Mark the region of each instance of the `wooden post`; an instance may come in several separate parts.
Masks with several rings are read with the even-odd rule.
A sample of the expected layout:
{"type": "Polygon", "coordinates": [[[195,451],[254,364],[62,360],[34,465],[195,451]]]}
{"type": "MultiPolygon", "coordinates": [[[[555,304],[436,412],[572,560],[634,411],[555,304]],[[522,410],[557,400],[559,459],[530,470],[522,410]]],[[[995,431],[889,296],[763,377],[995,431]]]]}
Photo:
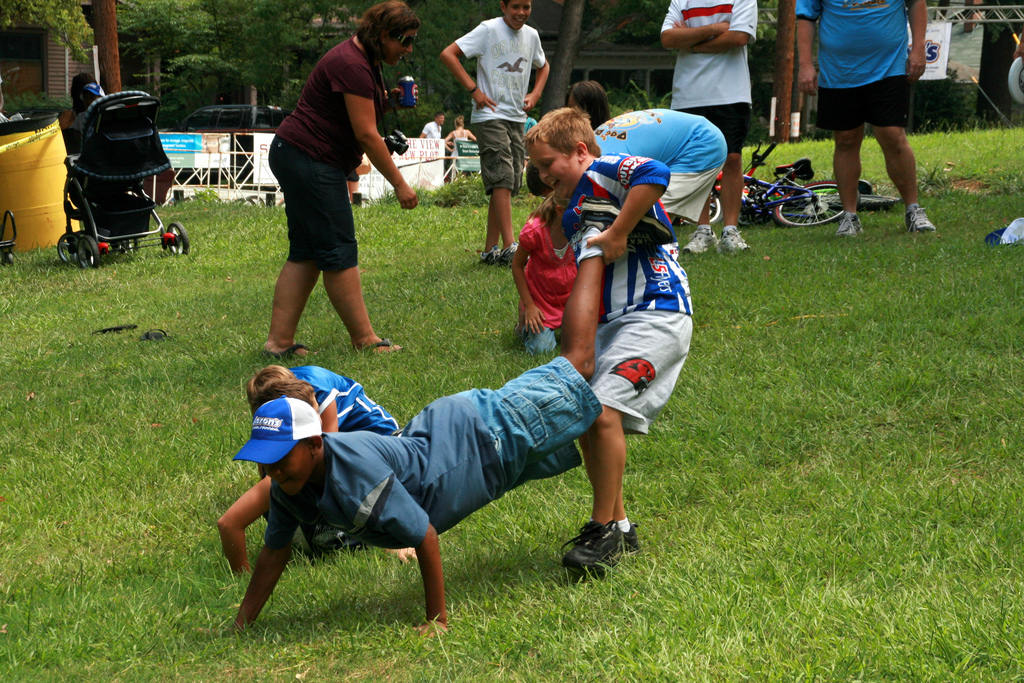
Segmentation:
{"type": "Polygon", "coordinates": [[[100,79],[101,85],[106,93],[113,93],[122,91],[120,70],[116,12],[116,0],[93,0],[94,33],[99,55],[100,79]]]}
{"type": "Polygon", "coordinates": [[[790,122],[792,106],[792,100],[796,18],[795,13],[795,0],[779,0],[777,14],[777,28],[773,93],[777,100],[775,126],[775,142],[788,142],[790,134],[790,122]]]}

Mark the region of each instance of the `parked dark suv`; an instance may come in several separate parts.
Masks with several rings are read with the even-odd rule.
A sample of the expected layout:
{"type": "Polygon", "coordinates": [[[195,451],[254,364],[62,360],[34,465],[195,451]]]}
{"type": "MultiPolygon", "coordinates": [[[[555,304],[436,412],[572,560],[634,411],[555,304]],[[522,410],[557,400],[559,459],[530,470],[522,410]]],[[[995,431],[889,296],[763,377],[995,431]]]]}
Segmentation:
{"type": "Polygon", "coordinates": [[[263,131],[276,130],[282,121],[291,112],[274,106],[251,105],[215,105],[200,108],[181,121],[174,128],[174,132],[237,131],[263,131]]]}

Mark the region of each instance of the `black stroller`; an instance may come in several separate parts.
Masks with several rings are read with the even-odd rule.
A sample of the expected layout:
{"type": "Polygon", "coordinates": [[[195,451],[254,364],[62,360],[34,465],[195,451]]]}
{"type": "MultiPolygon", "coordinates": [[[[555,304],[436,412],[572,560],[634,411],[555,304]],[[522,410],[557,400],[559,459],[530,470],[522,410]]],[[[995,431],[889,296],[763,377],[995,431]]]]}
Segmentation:
{"type": "Polygon", "coordinates": [[[162,147],[155,123],[160,103],[159,99],[140,91],[124,91],[102,97],[91,104],[84,116],[81,154],[68,156],[66,162],[68,173],[65,189],[66,232],[57,242],[58,255],[63,262],[77,262],[82,268],[99,267],[100,257],[111,252],[129,252],[144,246],[159,246],[173,254],[187,254],[189,250],[188,234],[180,223],[171,223],[166,228],[154,210],[156,205],[143,190],[142,179],[161,173],[171,167],[162,147]],[[81,231],[73,232],[71,220],[81,221],[81,231]],[[157,225],[151,229],[151,216],[157,225]]]}

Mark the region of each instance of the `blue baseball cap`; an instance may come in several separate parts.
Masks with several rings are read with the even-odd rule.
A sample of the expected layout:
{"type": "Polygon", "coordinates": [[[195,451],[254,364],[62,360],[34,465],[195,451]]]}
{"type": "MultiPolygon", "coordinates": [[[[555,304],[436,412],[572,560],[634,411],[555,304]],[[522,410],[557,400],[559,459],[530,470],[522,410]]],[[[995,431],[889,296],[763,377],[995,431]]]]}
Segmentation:
{"type": "Polygon", "coordinates": [[[283,397],[267,402],[258,408],[253,419],[250,439],[233,459],[250,461],[266,465],[273,464],[285,457],[298,442],[306,438],[322,434],[320,417],[310,404],[297,399],[283,397]]]}
{"type": "Polygon", "coordinates": [[[95,83],[90,83],[83,86],[83,91],[90,93],[98,97],[103,97],[105,94],[102,88],[99,84],[95,83]]]}

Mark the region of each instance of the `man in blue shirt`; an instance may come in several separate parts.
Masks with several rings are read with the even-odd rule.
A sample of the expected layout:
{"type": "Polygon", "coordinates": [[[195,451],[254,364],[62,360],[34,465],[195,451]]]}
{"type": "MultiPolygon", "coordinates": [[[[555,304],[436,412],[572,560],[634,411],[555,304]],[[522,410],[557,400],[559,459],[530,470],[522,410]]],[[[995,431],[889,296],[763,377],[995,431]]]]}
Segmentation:
{"type": "MultiPolygon", "coordinates": [[[[566,354],[509,382],[499,390],[472,390],[434,401],[408,423],[396,437],[364,432],[322,434],[320,419],[310,404],[285,396],[261,405],[254,414],[251,437],[235,458],[261,463],[273,480],[269,520],[262,549],[234,624],[240,630],[256,619],[289,560],[292,534],[300,524],[328,524],[365,543],[390,548],[415,547],[424,585],[427,623],[420,627],[420,633],[431,633],[435,625],[446,631],[447,619],[438,535],[483,506],[526,481],[555,476],[582,463],[574,443],[601,412],[601,404],[580,372],[593,372],[593,346],[568,344],[566,354]]],[[[562,326],[573,328],[572,313],[562,326]]]]}
{"type": "Polygon", "coordinates": [[[861,171],[860,150],[864,135],[864,123],[870,123],[884,156],[888,173],[906,206],[905,224],[909,232],[935,231],[934,226],[918,203],[916,161],[905,132],[908,118],[910,85],[923,75],[926,63],[925,40],[927,13],[925,0],[871,0],[797,0],[799,67],[799,86],[802,92],[819,97],[817,127],[835,131],[834,171],[844,211],[836,235],[855,237],[862,229],[857,213],[859,176],[861,171]],[[812,49],[817,30],[820,75],[812,61],[812,49]],[[912,38],[908,56],[907,25],[909,19],[912,38]]]}

